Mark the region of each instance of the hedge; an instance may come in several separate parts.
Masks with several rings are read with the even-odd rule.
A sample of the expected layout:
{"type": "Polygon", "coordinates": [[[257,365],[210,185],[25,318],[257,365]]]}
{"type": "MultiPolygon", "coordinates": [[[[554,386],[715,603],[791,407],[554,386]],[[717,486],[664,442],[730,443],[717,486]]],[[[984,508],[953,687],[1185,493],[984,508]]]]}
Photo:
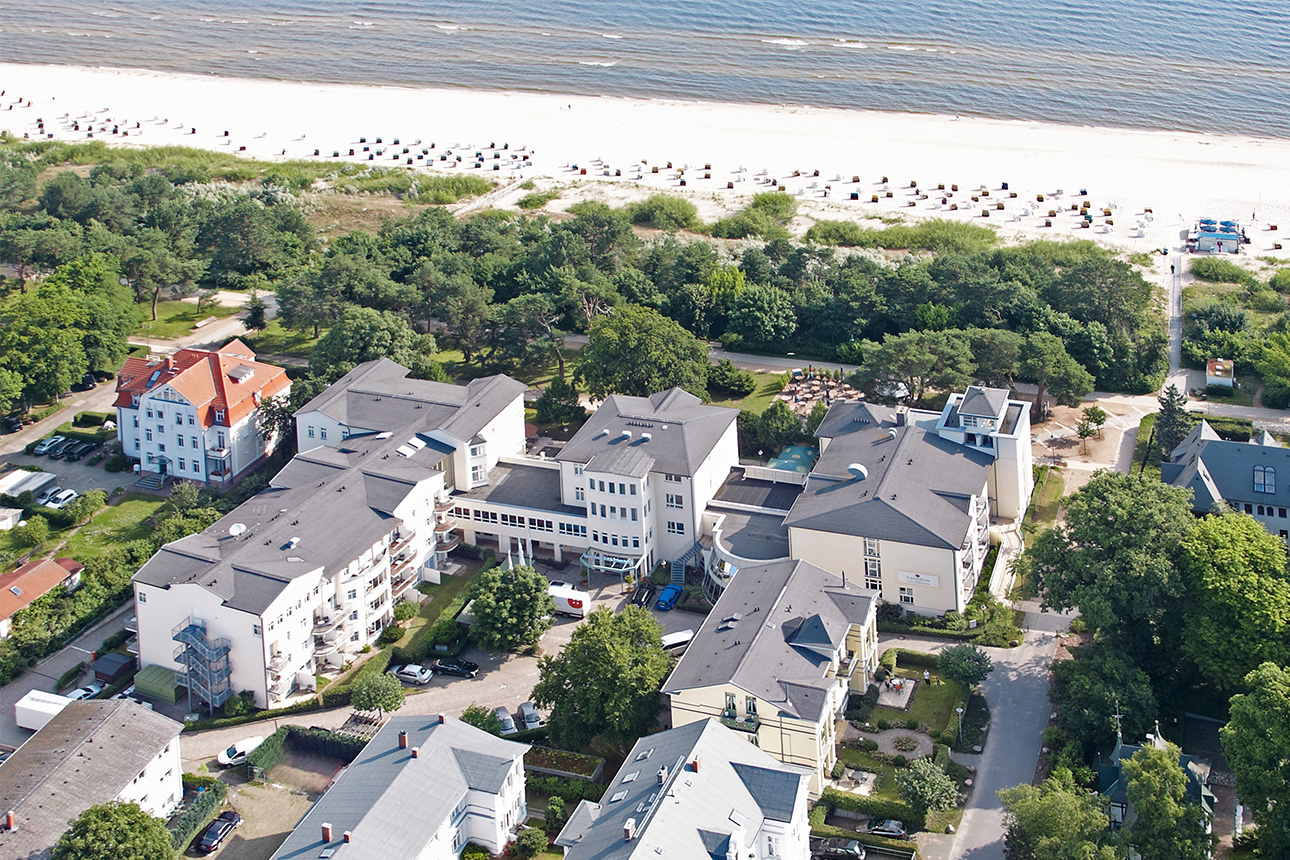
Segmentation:
{"type": "Polygon", "coordinates": [[[528,742],[543,741],[547,739],[549,735],[549,730],[547,726],[543,726],[538,728],[519,731],[512,735],[507,736],[506,740],[522,743],[528,742]]]}
{"type": "Polygon", "coordinates": [[[368,740],[321,729],[305,728],[295,725],[284,725],[270,735],[246,759],[246,772],[248,779],[260,778],[274,767],[282,763],[290,749],[324,755],[340,759],[348,763],[353,761],[367,744],[368,740]]]}
{"type": "Polygon", "coordinates": [[[290,727],[284,725],[264,739],[262,743],[248,755],[245,764],[247,779],[256,779],[266,773],[284,760],[287,752],[287,739],[290,727]]]}
{"type": "Polygon", "coordinates": [[[990,710],[985,698],[979,690],[975,690],[971,694],[966,704],[962,718],[962,741],[959,742],[956,735],[955,751],[971,753],[973,745],[983,745],[984,741],[980,730],[987,727],[990,719],[990,710]]]}
{"type": "Polygon", "coordinates": [[[903,821],[912,829],[922,829],[925,825],[925,816],[907,804],[901,801],[892,801],[840,792],[831,788],[825,788],[821,801],[829,804],[830,810],[838,808],[845,809],[879,819],[893,819],[903,821]]]}
{"type": "Polygon", "coordinates": [[[956,631],[909,624],[884,621],[879,620],[876,625],[878,632],[883,633],[912,634],[933,638],[952,639],[966,641],[973,641],[979,634],[980,630],[972,630],[956,631]]]}
{"type": "Polygon", "coordinates": [[[887,666],[889,659],[895,665],[917,666],[931,668],[937,668],[939,664],[938,655],[906,649],[898,648],[891,648],[881,654],[880,663],[887,666]]]}
{"type": "Polygon", "coordinates": [[[531,794],[561,797],[570,809],[580,800],[586,800],[597,803],[605,791],[605,786],[585,780],[562,777],[531,775],[526,775],[526,791],[531,794]]]}
{"type": "Polygon", "coordinates": [[[200,731],[238,726],[259,721],[318,710],[322,707],[315,698],[283,708],[266,710],[238,716],[193,721],[185,724],[184,731],[200,731]]]}
{"type": "Polygon", "coordinates": [[[61,675],[56,684],[56,689],[60,690],[70,685],[76,681],[87,667],[86,662],[81,661],[61,675]]]}
{"type": "Polygon", "coordinates": [[[227,795],[227,786],[216,778],[184,773],[182,779],[185,790],[198,790],[198,795],[169,828],[171,833],[172,846],[177,852],[181,852],[198,831],[213,819],[225,802],[227,795]]]}
{"type": "Polygon", "coordinates": [[[867,721],[873,710],[876,706],[880,695],[880,689],[878,684],[870,684],[863,695],[852,693],[849,698],[848,707],[845,713],[845,718],[850,721],[862,723],[867,721]]]}

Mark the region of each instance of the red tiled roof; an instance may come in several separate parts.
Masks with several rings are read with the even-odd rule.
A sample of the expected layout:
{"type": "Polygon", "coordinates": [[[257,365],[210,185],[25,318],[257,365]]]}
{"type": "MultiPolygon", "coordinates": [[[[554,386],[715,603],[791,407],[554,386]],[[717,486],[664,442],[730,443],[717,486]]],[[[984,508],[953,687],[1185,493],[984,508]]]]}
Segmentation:
{"type": "Polygon", "coordinates": [[[202,426],[208,428],[215,425],[232,426],[242,420],[256,409],[261,399],[277,396],[289,387],[290,381],[283,368],[255,361],[255,354],[241,339],[234,339],[216,351],[185,348],[168,357],[152,361],[135,357],[128,358],[118,376],[115,406],[130,408],[133,395],[140,395],[158,386],[168,384],[197,409],[202,426]],[[223,420],[216,421],[216,412],[223,412],[223,420]]]}
{"type": "Polygon", "coordinates": [[[0,575],[0,618],[8,618],[49,592],[69,577],[80,572],[84,566],[70,558],[34,560],[10,573],[0,575]],[[21,593],[14,593],[14,587],[21,593]]]}

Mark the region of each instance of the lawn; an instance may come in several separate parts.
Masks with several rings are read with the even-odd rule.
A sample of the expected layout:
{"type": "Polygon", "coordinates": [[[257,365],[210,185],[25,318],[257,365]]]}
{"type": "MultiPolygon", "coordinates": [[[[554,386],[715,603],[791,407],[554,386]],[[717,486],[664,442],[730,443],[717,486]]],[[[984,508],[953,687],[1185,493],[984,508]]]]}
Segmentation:
{"type": "MultiPolygon", "coordinates": [[[[254,335],[243,339],[258,353],[270,355],[281,355],[309,360],[316,339],[312,335],[312,328],[301,331],[289,331],[283,328],[279,319],[274,319],[269,321],[265,328],[254,335]]],[[[325,328],[320,332],[326,334],[325,328]]]]}
{"type": "Polygon", "coordinates": [[[436,623],[445,610],[474,580],[483,566],[481,561],[473,561],[466,564],[462,572],[455,575],[444,575],[440,585],[424,583],[417,586],[418,591],[431,598],[424,602],[417,616],[410,620],[404,634],[396,644],[405,649],[409,648],[422,630],[436,623]]]}
{"type": "Polygon", "coordinates": [[[1131,466],[1131,474],[1135,472],[1159,479],[1160,475],[1161,452],[1159,446],[1153,443],[1152,437],[1157,414],[1147,414],[1141,419],[1135,443],[1134,456],[1131,466]],[[1146,459],[1146,466],[1143,470],[1144,455],[1146,459]],[[1148,446],[1151,447],[1148,455],[1148,446]]]}
{"type": "Polygon", "coordinates": [[[712,405],[734,408],[751,411],[759,414],[769,407],[775,395],[782,390],[787,381],[787,373],[769,373],[757,372],[752,374],[756,380],[756,387],[752,393],[742,398],[712,400],[712,405]]]}
{"type": "Polygon", "coordinates": [[[62,552],[82,562],[101,555],[114,546],[149,537],[152,531],[151,518],[160,507],[166,503],[164,499],[142,494],[127,494],[121,502],[104,508],[88,523],[76,531],[62,548],[62,552]]]}
{"type": "Polygon", "coordinates": [[[870,796],[876,799],[891,801],[900,801],[895,778],[895,767],[890,764],[877,761],[861,750],[844,746],[839,753],[840,760],[848,767],[876,774],[875,783],[870,796]]]}
{"type": "MultiPolygon", "coordinates": [[[[902,722],[912,718],[931,728],[933,736],[955,725],[955,708],[961,705],[966,698],[960,685],[953,681],[942,681],[938,671],[930,669],[933,684],[919,684],[915,691],[909,712],[878,707],[874,709],[869,721],[876,723],[880,718],[892,723],[902,722]]],[[[924,667],[898,665],[896,673],[899,677],[922,680],[924,667]]]]}
{"type": "Polygon", "coordinates": [[[1048,465],[1035,466],[1035,491],[1025,518],[1024,527],[1028,536],[1033,536],[1048,529],[1055,523],[1064,493],[1064,477],[1061,471],[1048,465]]]}
{"type": "Polygon", "coordinates": [[[161,302],[157,305],[157,320],[144,320],[135,333],[139,336],[152,339],[173,339],[188,334],[196,323],[209,317],[223,318],[234,315],[240,309],[215,305],[200,311],[196,303],[179,301],[161,302]]]}

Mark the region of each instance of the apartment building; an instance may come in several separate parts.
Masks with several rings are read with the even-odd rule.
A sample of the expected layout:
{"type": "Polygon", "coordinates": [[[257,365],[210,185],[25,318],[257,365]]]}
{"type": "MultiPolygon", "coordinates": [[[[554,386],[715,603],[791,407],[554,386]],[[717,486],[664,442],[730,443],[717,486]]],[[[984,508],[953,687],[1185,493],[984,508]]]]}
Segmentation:
{"type": "Polygon", "coordinates": [[[300,860],[327,857],[337,860],[393,860],[410,857],[419,860],[453,860],[470,841],[499,856],[527,816],[523,755],[530,747],[502,739],[453,718],[441,716],[392,716],[324,795],[316,802],[270,860],[300,860]]]}
{"type": "Polygon", "coordinates": [[[45,859],[72,821],[91,806],[116,801],[137,803],[146,813],[164,819],[173,812],[183,797],[179,735],[183,725],[128,700],[113,699],[70,702],[0,766],[0,808],[13,815],[13,825],[0,827],[0,856],[25,860],[45,859]]]}
{"type": "Polygon", "coordinates": [[[185,348],[168,357],[127,359],[118,376],[116,389],[117,437],[126,456],[138,459],[145,478],[151,477],[158,486],[168,478],[184,479],[221,487],[228,486],[256,465],[275,447],[278,439],[261,426],[258,409],[266,399],[289,396],[291,382],[283,368],[256,361],[253,350],[236,338],[216,351],[185,348]]]}
{"type": "Polygon", "coordinates": [[[743,568],[729,583],[661,690],[668,698],[672,726],[715,719],[777,760],[808,772],[810,794],[821,794],[836,760],[836,724],[845,710],[851,692],[864,693],[877,667],[876,595],[854,580],[846,581],[808,562],[790,560],[743,568]]]}
{"type": "Polygon", "coordinates": [[[580,801],[554,842],[563,849],[566,860],[655,860],[658,856],[702,860],[807,860],[810,856],[806,771],[779,762],[711,718],[643,737],[635,744],[599,802],[580,801]]]}

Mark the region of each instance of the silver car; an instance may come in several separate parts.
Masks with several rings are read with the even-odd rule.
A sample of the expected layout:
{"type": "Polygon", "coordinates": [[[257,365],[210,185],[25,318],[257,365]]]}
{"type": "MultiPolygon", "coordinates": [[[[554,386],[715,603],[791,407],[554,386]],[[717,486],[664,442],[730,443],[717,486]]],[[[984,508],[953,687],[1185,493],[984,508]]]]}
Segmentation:
{"type": "Polygon", "coordinates": [[[501,727],[500,734],[504,737],[516,734],[518,730],[514,719],[509,711],[506,707],[502,706],[495,709],[494,713],[500,721],[501,727]]]}

